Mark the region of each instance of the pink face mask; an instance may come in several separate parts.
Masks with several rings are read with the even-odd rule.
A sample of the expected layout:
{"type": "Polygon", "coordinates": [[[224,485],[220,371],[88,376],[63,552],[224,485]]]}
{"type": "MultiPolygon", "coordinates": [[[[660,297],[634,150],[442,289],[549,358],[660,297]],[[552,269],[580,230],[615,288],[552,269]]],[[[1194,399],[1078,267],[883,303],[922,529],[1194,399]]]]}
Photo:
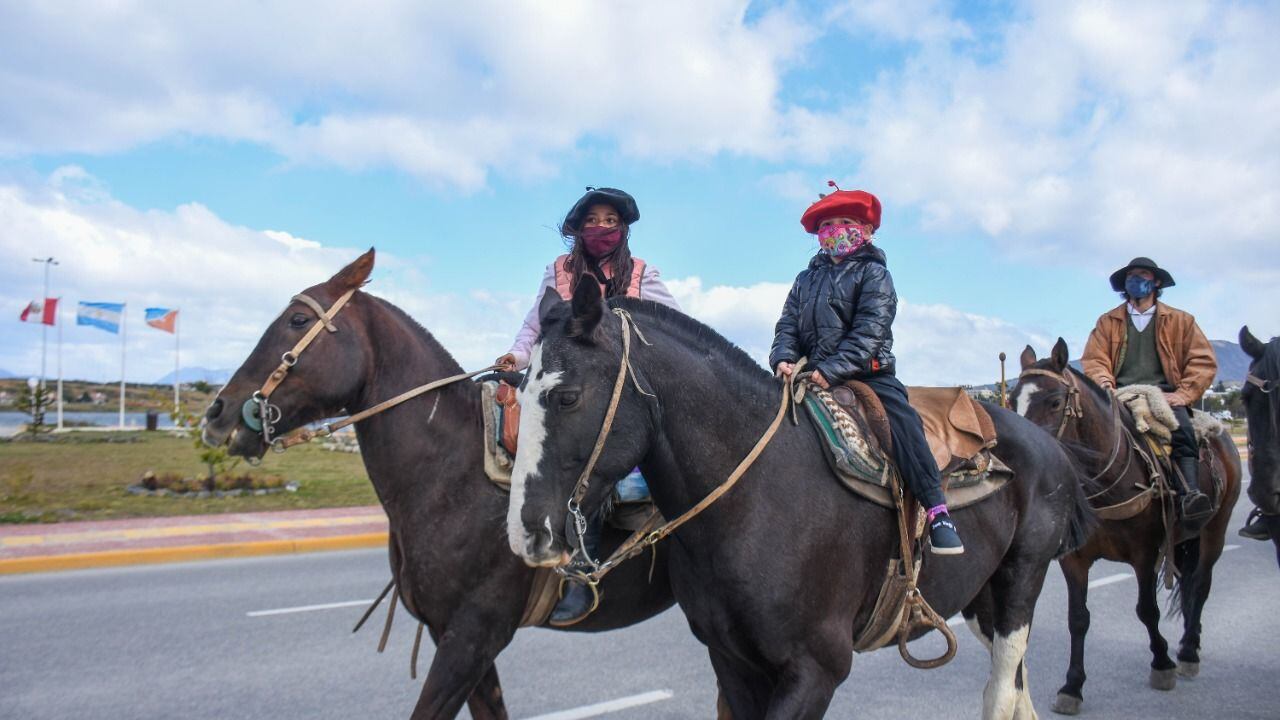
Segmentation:
{"type": "Polygon", "coordinates": [[[867,232],[864,226],[853,224],[834,224],[820,228],[818,232],[819,244],[823,251],[835,257],[847,257],[871,241],[871,234],[867,232]]]}
{"type": "Polygon", "coordinates": [[[602,226],[592,226],[582,229],[581,234],[586,251],[591,257],[599,259],[611,253],[621,243],[621,226],[608,227],[602,226]]]}

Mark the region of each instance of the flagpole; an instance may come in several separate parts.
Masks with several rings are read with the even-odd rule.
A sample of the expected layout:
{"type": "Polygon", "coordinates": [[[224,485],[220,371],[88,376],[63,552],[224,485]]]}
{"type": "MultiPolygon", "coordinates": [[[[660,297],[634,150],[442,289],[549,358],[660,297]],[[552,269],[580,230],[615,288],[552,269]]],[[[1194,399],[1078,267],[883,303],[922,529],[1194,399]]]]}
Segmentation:
{"type": "MultiPolygon", "coordinates": [[[[52,256],[45,258],[33,258],[32,261],[44,264],[44,293],[42,297],[42,308],[47,301],[49,294],[49,278],[50,266],[59,264],[52,256]]],[[[41,362],[40,385],[41,391],[46,387],[47,349],[47,325],[42,324],[42,349],[41,362]]]]}
{"type": "Polygon", "coordinates": [[[179,422],[180,410],[180,399],[179,395],[180,379],[179,375],[180,369],[180,312],[175,309],[174,322],[175,346],[175,364],[174,387],[174,421],[176,426],[179,422]]]}
{"type": "Polygon", "coordinates": [[[122,431],[125,427],[125,406],[126,384],[125,380],[126,364],[127,324],[127,304],[122,306],[121,319],[121,332],[122,342],[120,394],[119,405],[119,426],[122,431]]]}
{"type": "Polygon", "coordinates": [[[63,379],[62,356],[62,323],[58,315],[56,309],[54,318],[57,328],[57,371],[58,375],[57,388],[57,430],[63,430],[63,379]]]}

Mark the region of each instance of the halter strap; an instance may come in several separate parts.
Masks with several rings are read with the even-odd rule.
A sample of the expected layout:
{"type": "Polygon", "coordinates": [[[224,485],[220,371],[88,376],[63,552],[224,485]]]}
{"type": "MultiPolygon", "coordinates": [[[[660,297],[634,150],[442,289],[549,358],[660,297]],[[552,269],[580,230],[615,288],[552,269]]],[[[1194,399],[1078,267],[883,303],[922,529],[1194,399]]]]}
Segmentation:
{"type": "Polygon", "coordinates": [[[332,320],[351,298],[357,289],[353,288],[344,293],[326,312],[317,301],[303,293],[294,296],[291,301],[299,301],[316,311],[319,322],[315,323],[292,348],[281,356],[281,363],[271,374],[258,392],[262,399],[269,398],[272,392],[283,382],[289,371],[296,363],[300,355],[315,339],[323,328],[335,334],[337,329],[332,320]]]}
{"type": "MultiPolygon", "coordinates": [[[[1056,434],[1057,439],[1061,440],[1070,418],[1083,419],[1083,410],[1081,404],[1079,387],[1069,372],[1059,373],[1038,368],[1029,368],[1020,373],[1019,380],[1027,376],[1043,376],[1053,378],[1066,387],[1069,395],[1069,400],[1063,411],[1056,434]]],[[[1109,404],[1111,411],[1113,430],[1117,437],[1107,462],[1100,471],[1088,479],[1086,484],[1091,484],[1100,480],[1110,471],[1118,458],[1121,446],[1125,444],[1125,437],[1132,438],[1121,419],[1118,399],[1110,393],[1109,404]]],[[[1104,490],[1089,496],[1089,500],[1099,497],[1111,491],[1128,470],[1132,460],[1131,455],[1124,468],[1111,485],[1104,490]]]]}
{"type": "Polygon", "coordinates": [[[1249,372],[1246,377],[1246,382],[1257,387],[1262,393],[1270,393],[1275,389],[1276,385],[1274,380],[1270,380],[1264,379],[1249,372]]]}

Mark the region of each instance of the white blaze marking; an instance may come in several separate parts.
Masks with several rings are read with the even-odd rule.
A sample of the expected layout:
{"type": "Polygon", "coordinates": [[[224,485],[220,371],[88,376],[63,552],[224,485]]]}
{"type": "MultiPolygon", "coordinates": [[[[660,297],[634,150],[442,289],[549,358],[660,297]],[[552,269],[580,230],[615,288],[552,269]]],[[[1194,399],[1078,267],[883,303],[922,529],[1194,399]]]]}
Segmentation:
{"type": "Polygon", "coordinates": [[[542,343],[538,342],[533,348],[527,378],[522,388],[518,390],[517,397],[521,410],[519,429],[519,446],[512,472],[509,505],[507,519],[508,540],[513,552],[524,558],[527,538],[521,518],[525,495],[526,483],[531,479],[536,479],[546,437],[545,410],[542,400],[545,393],[559,384],[560,372],[544,373],[542,369],[542,343]]]}
{"type": "Polygon", "coordinates": [[[1030,407],[1031,400],[1035,393],[1039,392],[1043,389],[1033,383],[1024,383],[1019,388],[1018,395],[1015,399],[1015,409],[1018,415],[1025,417],[1030,407]]]}
{"type": "Polygon", "coordinates": [[[1004,636],[997,632],[994,636],[992,646],[991,672],[984,693],[984,719],[997,718],[1012,718],[1020,700],[1020,693],[1015,685],[1015,679],[1026,652],[1029,634],[1029,627],[1025,626],[1014,631],[1008,636],[1004,636]]]}

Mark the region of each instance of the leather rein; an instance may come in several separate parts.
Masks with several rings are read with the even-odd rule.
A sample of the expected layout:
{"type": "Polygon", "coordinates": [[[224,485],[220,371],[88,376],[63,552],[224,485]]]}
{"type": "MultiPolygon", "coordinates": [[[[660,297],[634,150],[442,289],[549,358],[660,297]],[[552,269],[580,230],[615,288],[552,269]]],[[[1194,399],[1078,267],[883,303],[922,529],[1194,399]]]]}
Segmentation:
{"type": "Polygon", "coordinates": [[[242,418],[247,426],[260,433],[265,443],[275,452],[280,453],[293,446],[309,442],[314,439],[331,436],[335,432],[425,393],[497,369],[495,365],[476,371],[449,376],[414,388],[364,410],[332,423],[323,423],[318,430],[303,428],[288,436],[276,435],[275,426],[282,416],[280,408],[270,403],[271,395],[287,377],[289,372],[297,363],[301,355],[324,330],[336,334],[340,328],[332,321],[357,291],[352,288],[339,297],[327,310],[318,302],[303,292],[292,297],[291,302],[299,302],[309,307],[316,313],[318,320],[289,351],[282,354],[280,363],[263,384],[241,407],[242,418]]]}
{"type": "MultiPolygon", "coordinates": [[[[623,350],[610,402],[594,447],[567,503],[568,511],[573,518],[578,548],[576,552],[591,566],[592,570],[586,573],[568,569],[564,566],[556,569],[559,574],[574,577],[588,584],[593,591],[606,574],[623,562],[642,553],[659,542],[705,510],[736,485],[769,443],[781,424],[792,401],[792,382],[784,382],[780,406],[774,419],[753,447],[723,482],[687,511],[674,519],[652,529],[642,529],[622,544],[606,560],[598,562],[586,551],[584,537],[587,527],[587,519],[580,506],[590,487],[590,477],[608,438],[628,375],[638,393],[654,397],[639,385],[630,361],[631,345],[631,334],[633,330],[644,344],[649,344],[625,309],[614,308],[613,312],[621,320],[623,350]]],[[[803,365],[801,360],[791,377],[797,377],[803,365]]]]}

